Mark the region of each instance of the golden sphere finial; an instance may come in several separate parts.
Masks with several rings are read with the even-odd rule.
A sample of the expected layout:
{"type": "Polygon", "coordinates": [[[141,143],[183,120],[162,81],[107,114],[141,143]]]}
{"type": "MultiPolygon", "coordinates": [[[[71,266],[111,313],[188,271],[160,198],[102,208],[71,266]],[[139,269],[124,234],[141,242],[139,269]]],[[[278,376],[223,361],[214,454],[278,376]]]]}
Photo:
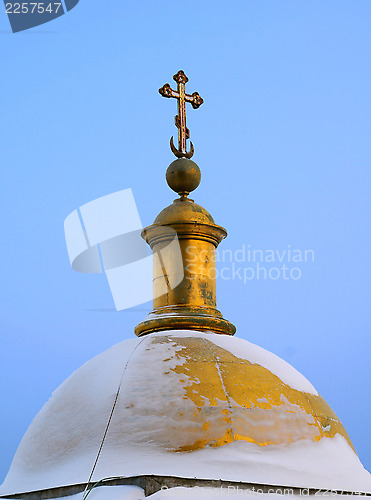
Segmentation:
{"type": "Polygon", "coordinates": [[[168,184],[171,189],[183,197],[187,197],[189,193],[195,190],[199,186],[201,179],[201,172],[197,164],[192,160],[185,158],[178,158],[169,165],[166,174],[166,179],[168,184]]]}

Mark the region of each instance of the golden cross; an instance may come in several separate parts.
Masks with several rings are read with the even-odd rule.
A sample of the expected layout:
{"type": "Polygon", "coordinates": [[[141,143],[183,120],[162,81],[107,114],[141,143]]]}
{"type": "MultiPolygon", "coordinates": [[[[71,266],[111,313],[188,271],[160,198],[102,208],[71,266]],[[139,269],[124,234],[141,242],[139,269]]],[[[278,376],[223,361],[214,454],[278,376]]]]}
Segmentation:
{"type": "Polygon", "coordinates": [[[192,142],[190,144],[192,149],[187,153],[187,140],[190,136],[188,128],[186,126],[186,102],[190,102],[193,108],[196,109],[202,105],[203,101],[200,95],[196,92],[190,95],[185,93],[185,85],[188,81],[188,79],[184,72],[181,69],[173,78],[177,83],[177,91],[173,90],[168,83],[159,89],[159,93],[164,97],[171,98],[176,98],[178,102],[178,115],[175,116],[175,124],[178,129],[178,149],[175,148],[172,137],[170,141],[170,146],[173,153],[179,158],[185,157],[190,159],[194,153],[194,148],[192,142]]]}

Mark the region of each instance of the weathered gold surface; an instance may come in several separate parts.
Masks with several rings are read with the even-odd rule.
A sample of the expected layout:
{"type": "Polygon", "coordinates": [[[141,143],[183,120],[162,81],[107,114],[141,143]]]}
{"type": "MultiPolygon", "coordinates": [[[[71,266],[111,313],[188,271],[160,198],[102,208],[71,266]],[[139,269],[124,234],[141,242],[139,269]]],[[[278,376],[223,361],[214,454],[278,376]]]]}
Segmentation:
{"type": "Polygon", "coordinates": [[[170,188],[181,196],[187,197],[189,193],[196,189],[199,185],[201,180],[201,173],[197,164],[193,161],[187,158],[178,158],[170,164],[166,172],[166,179],[170,188]]]}
{"type": "MultiPolygon", "coordinates": [[[[154,367],[153,379],[161,382],[156,395],[163,402],[158,410],[150,410],[159,418],[166,417],[166,426],[162,430],[158,428],[152,430],[140,422],[144,440],[156,442],[171,452],[190,452],[209,447],[219,447],[235,441],[243,441],[263,446],[287,445],[303,440],[316,442],[325,437],[332,438],[339,434],[352,444],[342,424],[323,398],[294,389],[282,381],[268,369],[232,354],[205,337],[185,336],[176,337],[164,334],[153,337],[146,350],[151,359],[153,349],[158,353],[164,351],[166,355],[163,360],[154,367]]],[[[140,418],[142,410],[133,408],[133,418],[140,418]]],[[[145,354],[141,361],[146,364],[145,354]]],[[[149,391],[155,390],[150,383],[149,391]]]]}
{"type": "Polygon", "coordinates": [[[136,327],[135,333],[139,336],[156,331],[175,329],[192,329],[234,335],[235,327],[228,321],[224,319],[216,306],[216,290],[215,249],[227,234],[224,228],[217,226],[207,211],[187,198],[180,198],[160,213],[154,224],[143,231],[143,236],[154,252],[153,280],[154,296],[154,309],[146,319],[136,327]],[[179,250],[168,245],[173,236],[166,230],[168,226],[176,232],[183,263],[182,269],[179,269],[178,261],[173,253],[179,250]],[[179,285],[173,289],[169,284],[166,295],[162,292],[164,283],[174,283],[180,272],[184,276],[179,285]]]}
{"type": "Polygon", "coordinates": [[[214,219],[206,209],[190,200],[183,200],[177,199],[170,205],[162,210],[155,220],[153,225],[171,225],[182,222],[215,225],[214,219]]]}

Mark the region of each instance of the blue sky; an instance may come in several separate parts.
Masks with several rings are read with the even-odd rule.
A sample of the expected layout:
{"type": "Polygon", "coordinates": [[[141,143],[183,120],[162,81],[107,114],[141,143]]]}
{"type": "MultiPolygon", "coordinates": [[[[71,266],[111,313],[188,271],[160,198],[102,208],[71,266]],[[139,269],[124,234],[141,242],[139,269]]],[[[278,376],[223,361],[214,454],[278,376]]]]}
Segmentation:
{"type": "Polygon", "coordinates": [[[151,308],[149,303],[127,311],[115,312],[105,276],[79,274],[71,270],[64,242],[63,221],[79,205],[121,189],[132,188],[143,224],[150,225],[159,211],[175,199],[165,182],[165,171],[172,158],[168,143],[174,133],[175,102],[161,98],[157,90],[181,67],[189,77],[188,91],[198,91],[206,103],[198,110],[188,110],[188,123],[196,152],[194,158],[202,170],[202,183],[192,198],[210,211],[217,223],[227,228],[229,235],[221,248],[235,251],[242,248],[283,250],[288,248],[314,251],[314,262],[300,264],[302,276],[297,280],[231,279],[218,281],[218,307],[237,327],[238,335],[278,354],[302,372],[325,398],[343,422],[365,467],[371,470],[370,421],[370,242],[371,6],[369,0],[314,0],[310,2],[279,0],[193,1],[182,2],[147,0],[139,2],[81,0],[71,12],[48,24],[12,35],[4,9],[0,15],[0,51],[2,64],[1,151],[2,272],[0,389],[1,393],[0,480],[5,476],[18,445],[31,420],[57,386],[87,360],[116,343],[133,336],[133,330],[151,308]]]}

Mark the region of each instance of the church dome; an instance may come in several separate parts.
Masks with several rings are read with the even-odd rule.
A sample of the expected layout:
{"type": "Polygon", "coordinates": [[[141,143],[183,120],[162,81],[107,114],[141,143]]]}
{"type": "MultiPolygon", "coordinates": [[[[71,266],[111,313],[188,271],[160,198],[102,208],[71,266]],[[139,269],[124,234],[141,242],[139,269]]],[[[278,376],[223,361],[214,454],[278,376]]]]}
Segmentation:
{"type": "Polygon", "coordinates": [[[134,500],[141,498],[182,498],[175,491],[178,487],[195,492],[197,484],[206,489],[212,483],[216,497],[215,487],[240,484],[251,495],[257,486],[265,488],[264,492],[278,494],[279,488],[286,488],[299,499],[303,489],[312,488],[312,493],[324,496],[326,491],[371,492],[371,476],[363,467],[341,422],[308,380],[282,359],[247,341],[233,336],[236,329],[217,308],[216,293],[215,250],[227,234],[224,228],[216,224],[208,211],[187,197],[196,188],[201,178],[199,167],[191,159],[195,148],[187,149],[189,131],[186,126],[185,102],[190,102],[195,109],[204,102],[197,92],[186,94],[184,86],[188,79],[182,70],[173,76],[178,85],[176,93],[167,83],[159,91],[165,97],[176,97],[179,101],[176,122],[179,132],[177,150],[171,139],[171,149],[177,158],[167,170],[168,185],[180,196],[141,233],[153,251],[153,309],[135,329],[136,338],[120,343],[86,363],[58,388],[33,421],[21,442],[0,493],[30,500],[46,498],[67,497],[84,491],[83,500],[92,492],[93,498],[98,486],[110,486],[99,500],[108,500],[107,490],[118,497],[134,500]],[[112,490],[113,486],[125,486],[127,492],[112,490]],[[163,495],[162,486],[171,490],[163,495]]]}
{"type": "Polygon", "coordinates": [[[113,476],[128,477],[150,474],[188,478],[217,479],[254,483],[355,491],[371,491],[371,476],[362,466],[339,419],[306,378],[287,363],[270,352],[239,338],[202,332],[177,330],[155,333],[120,343],[86,363],[60,386],[35,418],[20,445],[0,493],[5,495],[86,483],[95,464],[92,482],[113,476]]]}

